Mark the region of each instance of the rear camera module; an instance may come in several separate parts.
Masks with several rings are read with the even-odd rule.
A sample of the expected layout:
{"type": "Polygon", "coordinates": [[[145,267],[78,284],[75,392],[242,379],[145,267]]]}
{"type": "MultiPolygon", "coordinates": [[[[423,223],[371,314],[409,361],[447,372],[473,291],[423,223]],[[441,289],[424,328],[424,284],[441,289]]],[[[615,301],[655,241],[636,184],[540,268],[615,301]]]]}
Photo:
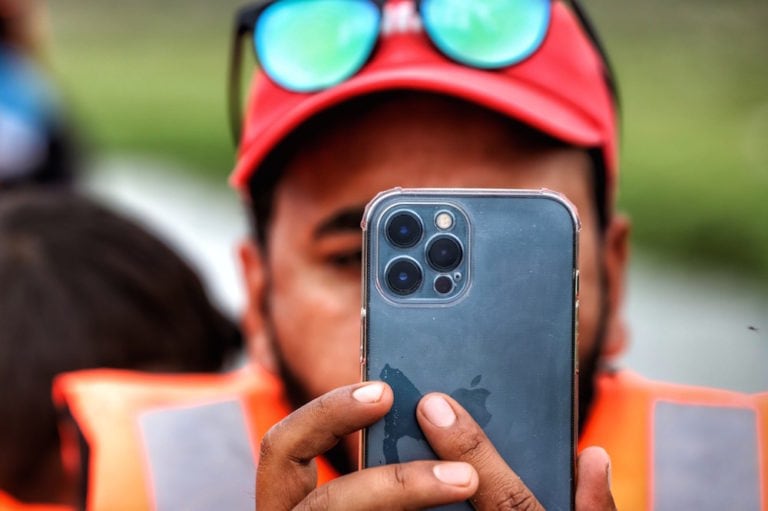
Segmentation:
{"type": "Polygon", "coordinates": [[[388,239],[394,246],[402,248],[410,248],[417,244],[421,238],[423,233],[423,227],[420,219],[412,213],[408,212],[398,212],[389,219],[386,229],[388,239]]]}
{"type": "Polygon", "coordinates": [[[453,270],[458,267],[462,260],[463,256],[463,251],[461,245],[458,240],[451,236],[438,236],[430,242],[427,248],[427,259],[430,265],[436,270],[442,272],[448,272],[453,270]]]}
{"type": "Polygon", "coordinates": [[[414,293],[421,285],[423,278],[423,274],[421,269],[415,261],[407,258],[403,258],[392,261],[386,271],[386,280],[390,289],[395,293],[399,295],[408,295],[414,293]]]}

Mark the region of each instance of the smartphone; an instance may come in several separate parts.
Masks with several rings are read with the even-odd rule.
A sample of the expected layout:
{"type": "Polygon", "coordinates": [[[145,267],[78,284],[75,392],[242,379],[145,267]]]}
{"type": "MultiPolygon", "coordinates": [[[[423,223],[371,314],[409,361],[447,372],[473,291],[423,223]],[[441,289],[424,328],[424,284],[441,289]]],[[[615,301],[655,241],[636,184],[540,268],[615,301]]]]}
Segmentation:
{"type": "MultiPolygon", "coordinates": [[[[363,221],[363,291],[361,359],[363,381],[384,380],[394,389],[394,405],[385,418],[367,429],[362,434],[361,467],[436,458],[416,422],[415,407],[422,396],[436,390],[450,395],[465,407],[483,429],[502,456],[548,510],[572,510],[574,499],[574,464],[577,434],[576,347],[578,277],[577,260],[579,221],[574,207],[561,195],[547,190],[395,189],[378,195],[367,207],[363,221]]],[[[472,509],[467,502],[443,509],[472,509]]]]}

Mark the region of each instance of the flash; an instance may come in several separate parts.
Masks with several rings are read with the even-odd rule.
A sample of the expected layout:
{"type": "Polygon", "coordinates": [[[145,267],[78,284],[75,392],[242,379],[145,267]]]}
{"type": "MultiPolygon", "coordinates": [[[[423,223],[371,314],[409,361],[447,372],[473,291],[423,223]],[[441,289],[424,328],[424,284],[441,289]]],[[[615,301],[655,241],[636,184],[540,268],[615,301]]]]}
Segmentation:
{"type": "Polygon", "coordinates": [[[453,217],[450,213],[444,212],[440,212],[436,217],[435,223],[438,228],[442,230],[448,230],[453,227],[454,221],[453,217]]]}

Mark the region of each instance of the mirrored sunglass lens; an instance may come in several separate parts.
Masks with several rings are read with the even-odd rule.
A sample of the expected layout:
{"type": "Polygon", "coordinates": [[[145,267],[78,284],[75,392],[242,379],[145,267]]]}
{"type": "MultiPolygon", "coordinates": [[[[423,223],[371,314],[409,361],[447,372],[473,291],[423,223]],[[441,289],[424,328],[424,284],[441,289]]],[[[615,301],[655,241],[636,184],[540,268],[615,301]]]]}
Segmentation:
{"type": "Polygon", "coordinates": [[[514,64],[526,58],[538,49],[546,35],[550,19],[551,0],[425,0],[422,5],[422,15],[425,27],[434,43],[448,56],[457,61],[480,68],[500,68],[514,64]]]}
{"type": "Polygon", "coordinates": [[[376,41],[380,16],[377,7],[367,0],[280,0],[267,7],[260,16],[254,34],[254,42],[260,65],[269,76],[281,86],[297,92],[307,92],[319,90],[339,83],[353,75],[366,61],[376,41]]]}

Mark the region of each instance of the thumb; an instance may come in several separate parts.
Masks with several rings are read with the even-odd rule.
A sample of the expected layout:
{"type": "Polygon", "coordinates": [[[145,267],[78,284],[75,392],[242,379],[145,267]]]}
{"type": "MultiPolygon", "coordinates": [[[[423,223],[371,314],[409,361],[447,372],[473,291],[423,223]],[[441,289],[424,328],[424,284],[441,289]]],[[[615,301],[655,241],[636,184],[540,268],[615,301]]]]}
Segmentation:
{"type": "Polygon", "coordinates": [[[616,507],[610,489],[610,459],[606,451],[599,447],[589,447],[579,455],[577,468],[576,511],[599,510],[610,510],[615,511],[616,507]]]}

